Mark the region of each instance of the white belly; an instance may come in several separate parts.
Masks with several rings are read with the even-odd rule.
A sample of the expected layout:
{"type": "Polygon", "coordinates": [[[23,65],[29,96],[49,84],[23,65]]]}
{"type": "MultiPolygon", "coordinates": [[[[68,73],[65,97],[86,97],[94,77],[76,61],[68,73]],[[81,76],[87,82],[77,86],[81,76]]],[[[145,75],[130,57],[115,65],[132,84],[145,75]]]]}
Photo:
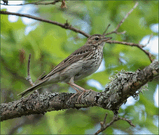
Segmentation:
{"type": "Polygon", "coordinates": [[[82,69],[79,73],[75,75],[74,79],[75,81],[78,80],[82,79],[94,73],[99,67],[102,61],[103,56],[103,52],[99,52],[98,48],[95,53],[95,55],[91,55],[89,60],[88,58],[87,60],[83,62],[82,69]],[[90,58],[93,57],[93,60],[90,58]],[[100,53],[102,54],[99,54],[100,53]]]}

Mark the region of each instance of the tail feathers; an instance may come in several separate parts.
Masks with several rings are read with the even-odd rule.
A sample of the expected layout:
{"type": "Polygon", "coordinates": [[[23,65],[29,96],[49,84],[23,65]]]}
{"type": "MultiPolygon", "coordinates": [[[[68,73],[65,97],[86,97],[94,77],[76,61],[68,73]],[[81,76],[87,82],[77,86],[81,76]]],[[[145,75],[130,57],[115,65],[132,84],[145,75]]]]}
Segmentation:
{"type": "Polygon", "coordinates": [[[22,97],[35,90],[36,89],[40,88],[41,86],[42,88],[42,84],[48,80],[45,80],[33,86],[22,92],[17,95],[22,97]]]}

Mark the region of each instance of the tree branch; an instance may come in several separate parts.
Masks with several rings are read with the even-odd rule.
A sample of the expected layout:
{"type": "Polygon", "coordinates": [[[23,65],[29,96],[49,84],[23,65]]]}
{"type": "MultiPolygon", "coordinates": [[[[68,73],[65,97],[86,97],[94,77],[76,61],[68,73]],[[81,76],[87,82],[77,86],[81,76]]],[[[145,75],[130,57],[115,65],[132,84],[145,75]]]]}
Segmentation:
{"type": "Polygon", "coordinates": [[[130,46],[132,47],[135,46],[137,47],[145,53],[148,57],[151,62],[155,59],[152,58],[153,55],[149,52],[143,49],[145,46],[146,45],[137,44],[128,42],[118,41],[116,41],[110,40],[105,42],[112,44],[115,43],[113,44],[118,44],[130,46]]]}
{"type": "Polygon", "coordinates": [[[134,123],[133,125],[131,121],[125,118],[120,117],[116,116],[118,117],[114,116],[111,122],[105,125],[105,121],[106,121],[107,114],[106,114],[103,122],[99,123],[101,124],[101,128],[93,135],[97,135],[105,130],[109,127],[115,122],[119,120],[124,120],[125,121],[130,125],[134,127],[135,127],[134,123]]]}
{"type": "Polygon", "coordinates": [[[27,71],[28,75],[26,79],[27,80],[28,80],[31,86],[34,86],[34,84],[31,78],[30,73],[30,66],[31,54],[29,54],[28,63],[27,71]]]}
{"type": "Polygon", "coordinates": [[[134,9],[138,6],[138,2],[136,2],[134,6],[126,15],[120,22],[117,26],[115,30],[104,35],[109,35],[114,33],[119,34],[125,34],[126,32],[127,31],[119,32],[118,31],[119,28],[126,19],[134,9]]]}
{"type": "Polygon", "coordinates": [[[6,11],[0,11],[0,14],[9,15],[14,15],[18,16],[25,17],[33,19],[44,22],[56,25],[62,27],[62,28],[71,30],[77,33],[79,33],[87,37],[91,36],[90,35],[80,30],[73,27],[66,21],[66,23],[62,24],[58,22],[45,19],[43,19],[39,17],[34,16],[26,14],[15,13],[6,11]]]}
{"type": "Polygon", "coordinates": [[[48,111],[55,111],[63,109],[68,109],[72,108],[76,109],[83,108],[87,108],[93,106],[98,106],[103,108],[106,109],[114,111],[114,110],[118,110],[121,105],[125,102],[129,96],[132,96],[136,94],[136,91],[148,82],[153,80],[154,77],[159,76],[159,66],[158,68],[159,62],[157,61],[153,61],[150,65],[146,67],[142,70],[138,70],[135,72],[122,72],[118,73],[114,79],[106,87],[104,92],[97,92],[93,91],[85,92],[81,97],[79,103],[77,103],[77,101],[79,94],[78,94],[71,99],[71,103],[69,99],[74,94],[72,93],[48,93],[46,92],[42,94],[34,93],[25,98],[22,98],[19,100],[7,103],[2,103],[0,106],[0,113],[1,115],[0,120],[3,121],[9,119],[20,117],[25,115],[36,114],[43,114],[48,111]]]}
{"type": "MultiPolygon", "coordinates": [[[[66,23],[62,24],[58,22],[53,21],[44,19],[38,17],[25,14],[15,13],[10,12],[6,11],[0,11],[0,14],[10,15],[14,15],[24,17],[30,18],[44,22],[50,23],[61,27],[67,29],[68,29],[81,34],[87,37],[87,39],[90,35],[84,32],[73,27],[66,21],[66,23]]],[[[153,57],[153,55],[147,51],[142,48],[146,46],[138,44],[137,44],[125,42],[115,41],[108,41],[106,42],[111,44],[114,43],[126,45],[132,46],[136,46],[137,47],[141,50],[147,55],[151,62],[153,61],[152,55],[153,57]]],[[[123,34],[126,32],[119,32],[121,33],[117,32],[117,31],[122,24],[125,20],[130,14],[138,5],[138,2],[136,2],[134,6],[126,15],[120,22],[114,31],[113,31],[109,33],[105,34],[106,31],[110,25],[108,25],[108,26],[104,32],[103,34],[106,35],[104,36],[114,33],[119,34],[123,34]]],[[[54,1],[58,2],[58,0],[53,1],[56,2],[54,1]]],[[[149,41],[151,39],[150,37],[149,41]]]]}
{"type": "Polygon", "coordinates": [[[52,2],[45,2],[39,1],[30,3],[18,4],[8,4],[8,2],[6,3],[7,2],[1,3],[0,4],[0,5],[11,6],[20,6],[32,4],[37,5],[54,5],[61,0],[55,0],[52,2]]]}

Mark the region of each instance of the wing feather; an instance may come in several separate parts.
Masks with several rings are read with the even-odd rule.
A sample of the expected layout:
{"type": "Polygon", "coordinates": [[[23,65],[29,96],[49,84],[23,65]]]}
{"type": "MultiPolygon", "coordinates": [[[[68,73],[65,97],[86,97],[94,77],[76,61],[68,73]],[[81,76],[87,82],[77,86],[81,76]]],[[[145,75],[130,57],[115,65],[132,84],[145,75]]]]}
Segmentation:
{"type": "Polygon", "coordinates": [[[80,60],[84,58],[88,55],[89,55],[93,48],[92,47],[94,46],[89,45],[85,45],[83,46],[74,52],[65,59],[55,67],[54,68],[49,74],[48,74],[43,78],[45,79],[49,77],[58,72],[59,72],[69,66],[71,66],[69,65],[80,60]]]}

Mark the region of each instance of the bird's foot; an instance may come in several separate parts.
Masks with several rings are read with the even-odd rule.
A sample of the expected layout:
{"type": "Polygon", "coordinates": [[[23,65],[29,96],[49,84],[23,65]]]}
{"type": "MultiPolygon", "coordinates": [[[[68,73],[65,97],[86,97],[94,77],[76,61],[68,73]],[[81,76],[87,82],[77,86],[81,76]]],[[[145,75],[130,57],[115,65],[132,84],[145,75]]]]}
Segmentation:
{"type": "Polygon", "coordinates": [[[81,92],[77,91],[77,93],[73,94],[69,99],[70,103],[71,101],[71,99],[77,95],[78,93],[79,95],[77,99],[77,103],[81,103],[79,102],[82,96],[82,94],[83,96],[85,92],[88,92],[93,91],[94,93],[94,91],[90,89],[91,90],[84,90],[81,92]]]}
{"type": "Polygon", "coordinates": [[[79,96],[77,100],[77,103],[79,103],[79,101],[82,95],[86,92],[89,92],[94,90],[89,89],[91,90],[83,90],[83,91],[79,96]]]}
{"type": "Polygon", "coordinates": [[[78,104],[81,97],[86,91],[85,89],[83,92],[82,91],[77,100],[77,102],[78,104]]]}
{"type": "Polygon", "coordinates": [[[69,100],[70,102],[72,98],[78,94],[80,93],[78,92],[74,94],[69,98],[69,100]]]}

